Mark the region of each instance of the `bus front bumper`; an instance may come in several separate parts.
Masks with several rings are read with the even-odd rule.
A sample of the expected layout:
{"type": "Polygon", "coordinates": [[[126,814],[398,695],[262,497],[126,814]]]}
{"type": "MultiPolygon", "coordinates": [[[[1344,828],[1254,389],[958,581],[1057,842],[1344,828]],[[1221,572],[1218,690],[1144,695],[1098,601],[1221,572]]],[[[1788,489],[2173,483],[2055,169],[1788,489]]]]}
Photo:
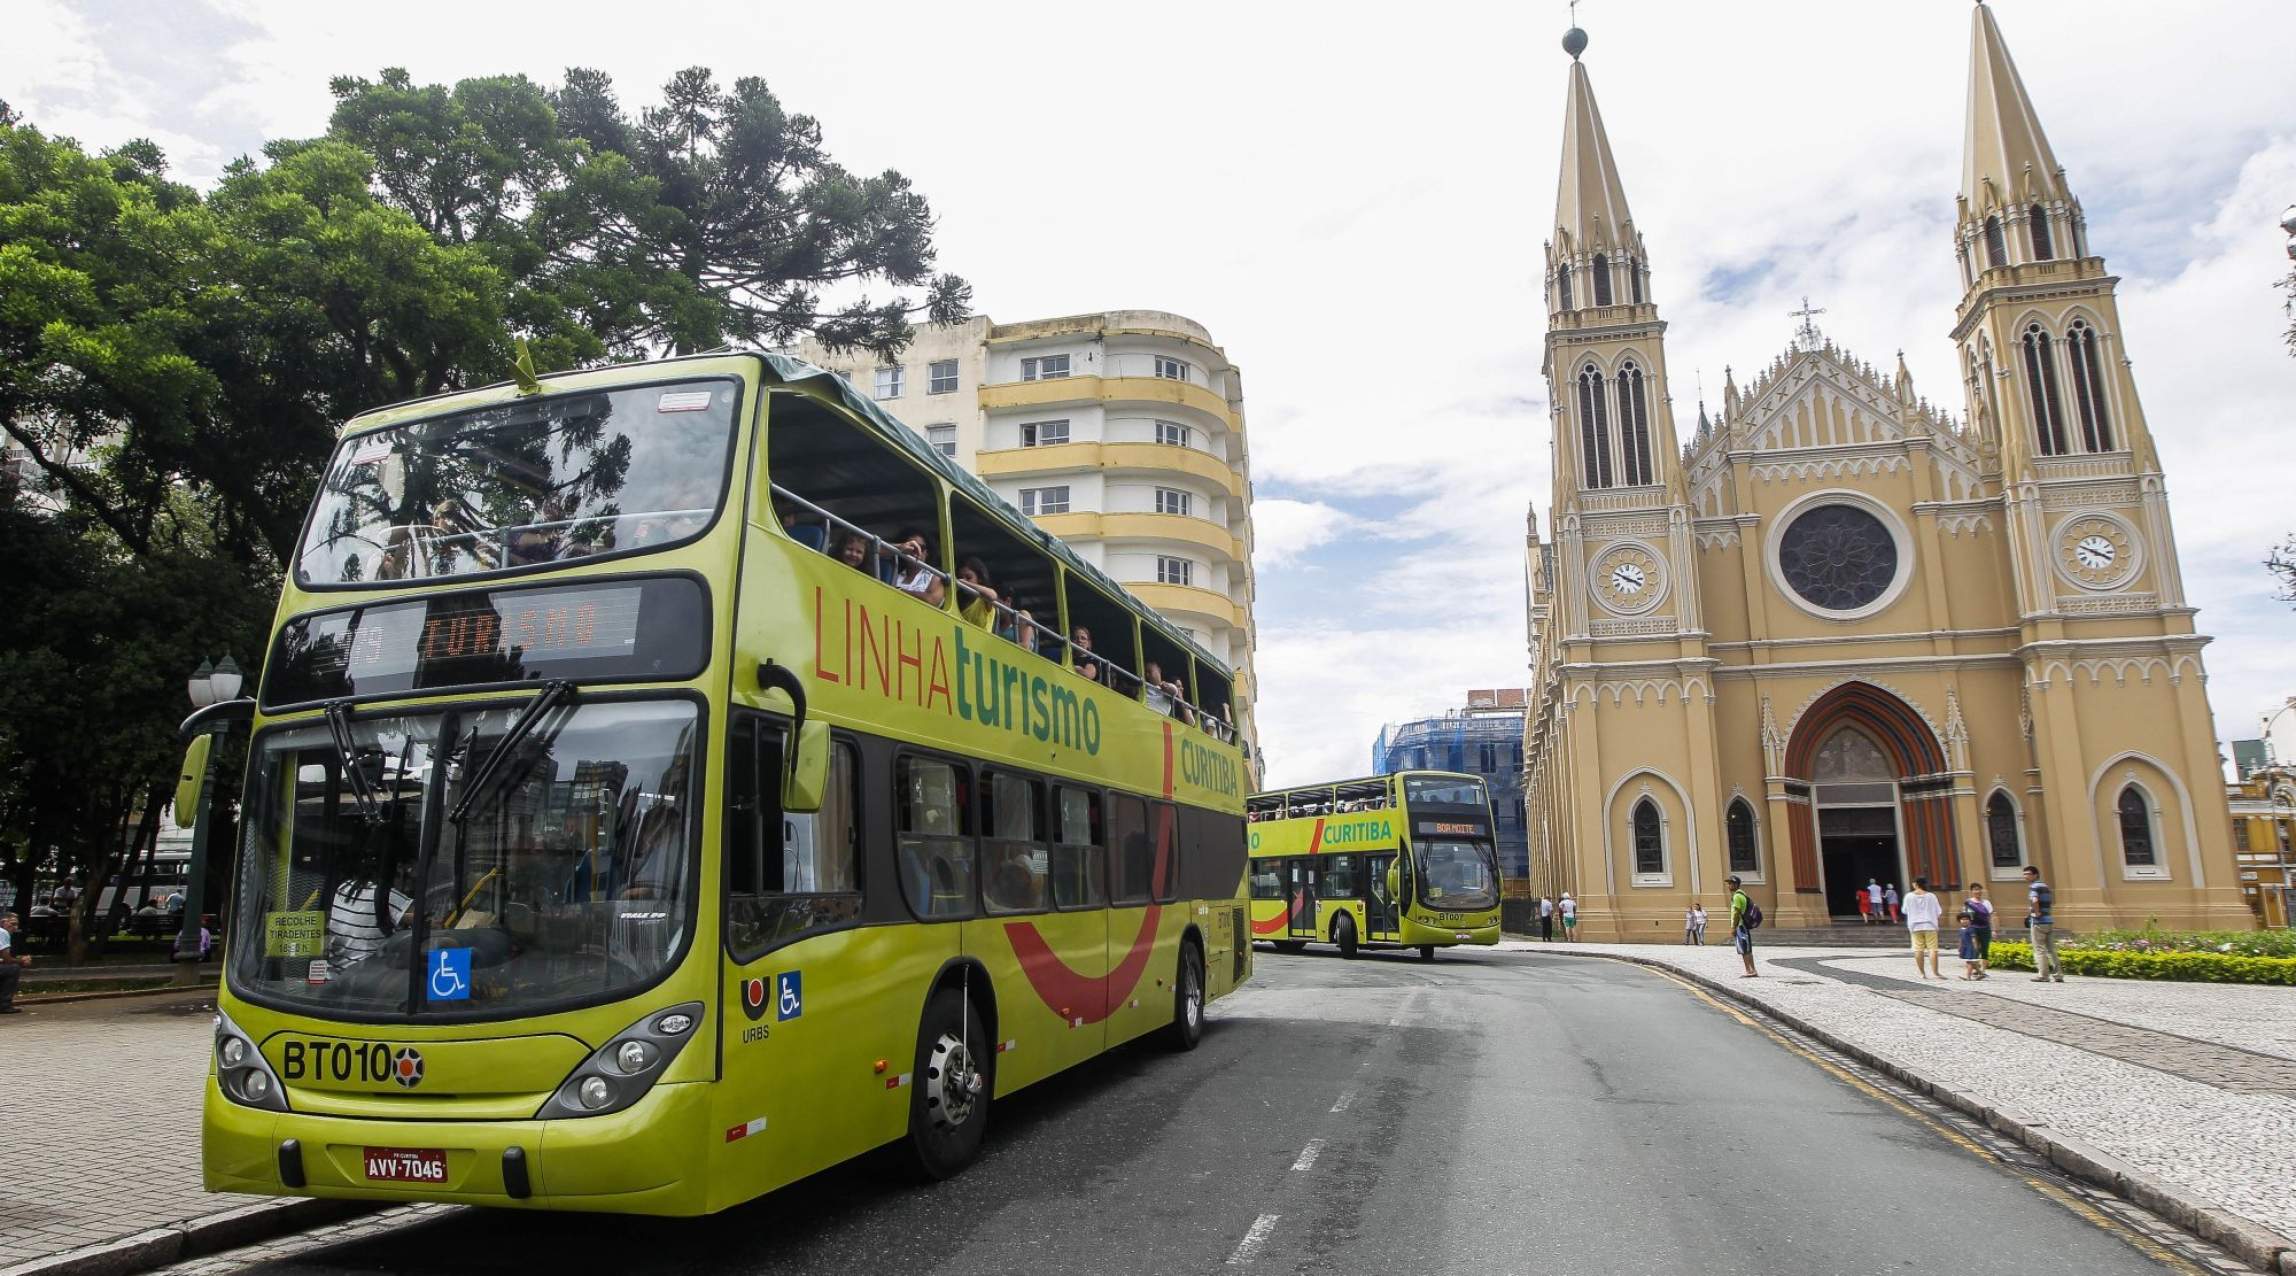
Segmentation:
{"type": "Polygon", "coordinates": [[[436,1201],[495,1206],[674,1215],[697,1215],[707,1210],[703,1149],[709,1087],[696,1083],[661,1084],[631,1108],[607,1116],[546,1121],[429,1121],[364,1119],[276,1112],[242,1106],[225,1098],[211,1078],[207,1087],[203,1127],[203,1184],[207,1191],[401,1202],[436,1201]],[[444,1151],[444,1180],[425,1183],[372,1180],[366,1170],[369,1149],[444,1151]],[[523,1169],[525,1194],[514,1190],[523,1169]]]}
{"type": "Polygon", "coordinates": [[[1500,921],[1494,916],[1484,925],[1436,926],[1408,918],[1404,920],[1400,942],[1407,947],[1426,945],[1445,946],[1470,945],[1496,945],[1501,939],[1500,921]]]}

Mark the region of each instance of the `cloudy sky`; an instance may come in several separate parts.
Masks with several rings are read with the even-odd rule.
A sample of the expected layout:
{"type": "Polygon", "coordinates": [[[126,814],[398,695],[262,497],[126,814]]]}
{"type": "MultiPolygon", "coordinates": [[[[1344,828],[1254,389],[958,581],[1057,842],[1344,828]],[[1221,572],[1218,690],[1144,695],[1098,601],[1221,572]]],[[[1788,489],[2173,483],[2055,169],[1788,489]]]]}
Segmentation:
{"type": "MultiPolygon", "coordinates": [[[[1469,686],[1518,685],[1527,677],[1521,565],[1525,503],[1549,492],[1547,401],[1541,374],[1540,246],[1551,215],[1565,77],[1563,2],[1383,7],[1223,4],[674,3],[530,6],[8,0],[0,94],[42,127],[99,147],[146,135],[196,184],[266,139],[323,130],[329,77],[404,65],[422,82],[516,70],[553,84],[570,64],[607,69],[634,106],[681,66],[764,77],[789,107],[821,118],[833,153],[854,170],[901,169],[933,200],[944,264],[975,282],[979,309],[1003,321],[1125,306],[1173,310],[1206,324],[1244,369],[1257,505],[1262,734],[1279,784],[1363,771],[1379,724],[1447,707],[1469,686]]],[[[1787,344],[1790,308],[1806,293],[1836,340],[1883,367],[1901,347],[1920,388],[1960,410],[1947,332],[1957,291],[1949,243],[1960,161],[1969,17],[1958,0],[1849,4],[1795,0],[1583,0],[1589,68],[1653,264],[1653,290],[1666,318],[1678,425],[1694,422],[1699,377],[1717,399],[1723,367],[1758,368],[1787,344]]],[[[1999,20],[2089,220],[2090,242],[2119,274],[2127,347],[2170,480],[2187,582],[2212,646],[2210,687],[2221,737],[2252,734],[2259,712],[2296,693],[2289,619],[2257,561],[2296,521],[2288,443],[2296,368],[2280,342],[2281,210],[2296,198],[2296,29],[2270,0],[1999,0],[1999,20]]]]}

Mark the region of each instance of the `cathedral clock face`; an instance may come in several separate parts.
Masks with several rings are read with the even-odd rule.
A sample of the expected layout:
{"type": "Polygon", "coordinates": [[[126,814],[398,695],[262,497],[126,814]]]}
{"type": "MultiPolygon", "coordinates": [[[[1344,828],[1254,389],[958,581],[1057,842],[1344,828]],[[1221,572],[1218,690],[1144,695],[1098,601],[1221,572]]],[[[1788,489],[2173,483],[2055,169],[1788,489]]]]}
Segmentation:
{"type": "Polygon", "coordinates": [[[1649,610],[1657,604],[1665,591],[1665,569],[1659,556],[1647,546],[1636,542],[1625,542],[1608,547],[1597,556],[1590,574],[1596,595],[1607,610],[1621,614],[1634,614],[1649,610]]]}
{"type": "Polygon", "coordinates": [[[2078,515],[2061,525],[2055,538],[2057,565],[2061,574],[2078,586],[2093,590],[2112,589],[2124,584],[2136,574],[2139,547],[2132,529],[2119,518],[2093,513],[2078,515]]]}

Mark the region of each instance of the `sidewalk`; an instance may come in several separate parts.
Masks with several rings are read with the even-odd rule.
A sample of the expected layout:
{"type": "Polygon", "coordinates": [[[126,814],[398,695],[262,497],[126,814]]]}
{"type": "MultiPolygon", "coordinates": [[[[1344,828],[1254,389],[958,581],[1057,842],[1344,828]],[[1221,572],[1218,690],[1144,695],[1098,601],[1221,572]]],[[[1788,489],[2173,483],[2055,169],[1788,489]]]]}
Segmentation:
{"type": "Polygon", "coordinates": [[[1756,952],[1762,978],[1745,979],[1736,953],[1722,946],[1555,944],[1508,941],[1503,949],[1626,958],[1679,970],[2013,1119],[2017,1123],[2093,1149],[2186,1198],[2236,1215],[2283,1237],[2296,1238],[2296,994],[2285,988],[2070,978],[2063,984],[2037,984],[2022,972],[1997,972],[1983,983],[1958,983],[1959,960],[1947,959],[1947,982],[1917,982],[1909,951],[1789,947],[1756,952]]]}
{"type": "Polygon", "coordinates": [[[0,1059],[7,1063],[8,1084],[0,1089],[0,1129],[7,1129],[9,1162],[18,1172],[10,1189],[0,1193],[0,1269],[257,1203],[261,1198],[207,1194],[200,1188],[200,1110],[212,1026],[213,989],[167,996],[44,1007],[27,1002],[28,1013],[0,1020],[0,1059]]]}

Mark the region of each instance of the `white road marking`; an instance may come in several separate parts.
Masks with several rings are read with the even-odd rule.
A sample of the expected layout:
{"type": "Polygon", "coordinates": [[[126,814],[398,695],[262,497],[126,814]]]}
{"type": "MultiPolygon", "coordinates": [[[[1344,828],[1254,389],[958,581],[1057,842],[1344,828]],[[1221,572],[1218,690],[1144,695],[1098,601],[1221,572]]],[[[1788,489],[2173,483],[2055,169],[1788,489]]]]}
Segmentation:
{"type": "Polygon", "coordinates": [[[1291,1167],[1295,1171],[1305,1171],[1311,1169],[1325,1144],[1325,1139],[1317,1138],[1309,1141],[1291,1167]]]}
{"type": "Polygon", "coordinates": [[[1229,1265],[1242,1265],[1250,1263],[1264,1246],[1281,1216],[1276,1214],[1261,1214],[1253,1223],[1227,1261],[1229,1265]]]}
{"type": "Polygon", "coordinates": [[[1346,1111],[1351,1105],[1355,1097],[1355,1092],[1351,1090],[1342,1093],[1330,1110],[1333,1114],[1346,1111]]]}

